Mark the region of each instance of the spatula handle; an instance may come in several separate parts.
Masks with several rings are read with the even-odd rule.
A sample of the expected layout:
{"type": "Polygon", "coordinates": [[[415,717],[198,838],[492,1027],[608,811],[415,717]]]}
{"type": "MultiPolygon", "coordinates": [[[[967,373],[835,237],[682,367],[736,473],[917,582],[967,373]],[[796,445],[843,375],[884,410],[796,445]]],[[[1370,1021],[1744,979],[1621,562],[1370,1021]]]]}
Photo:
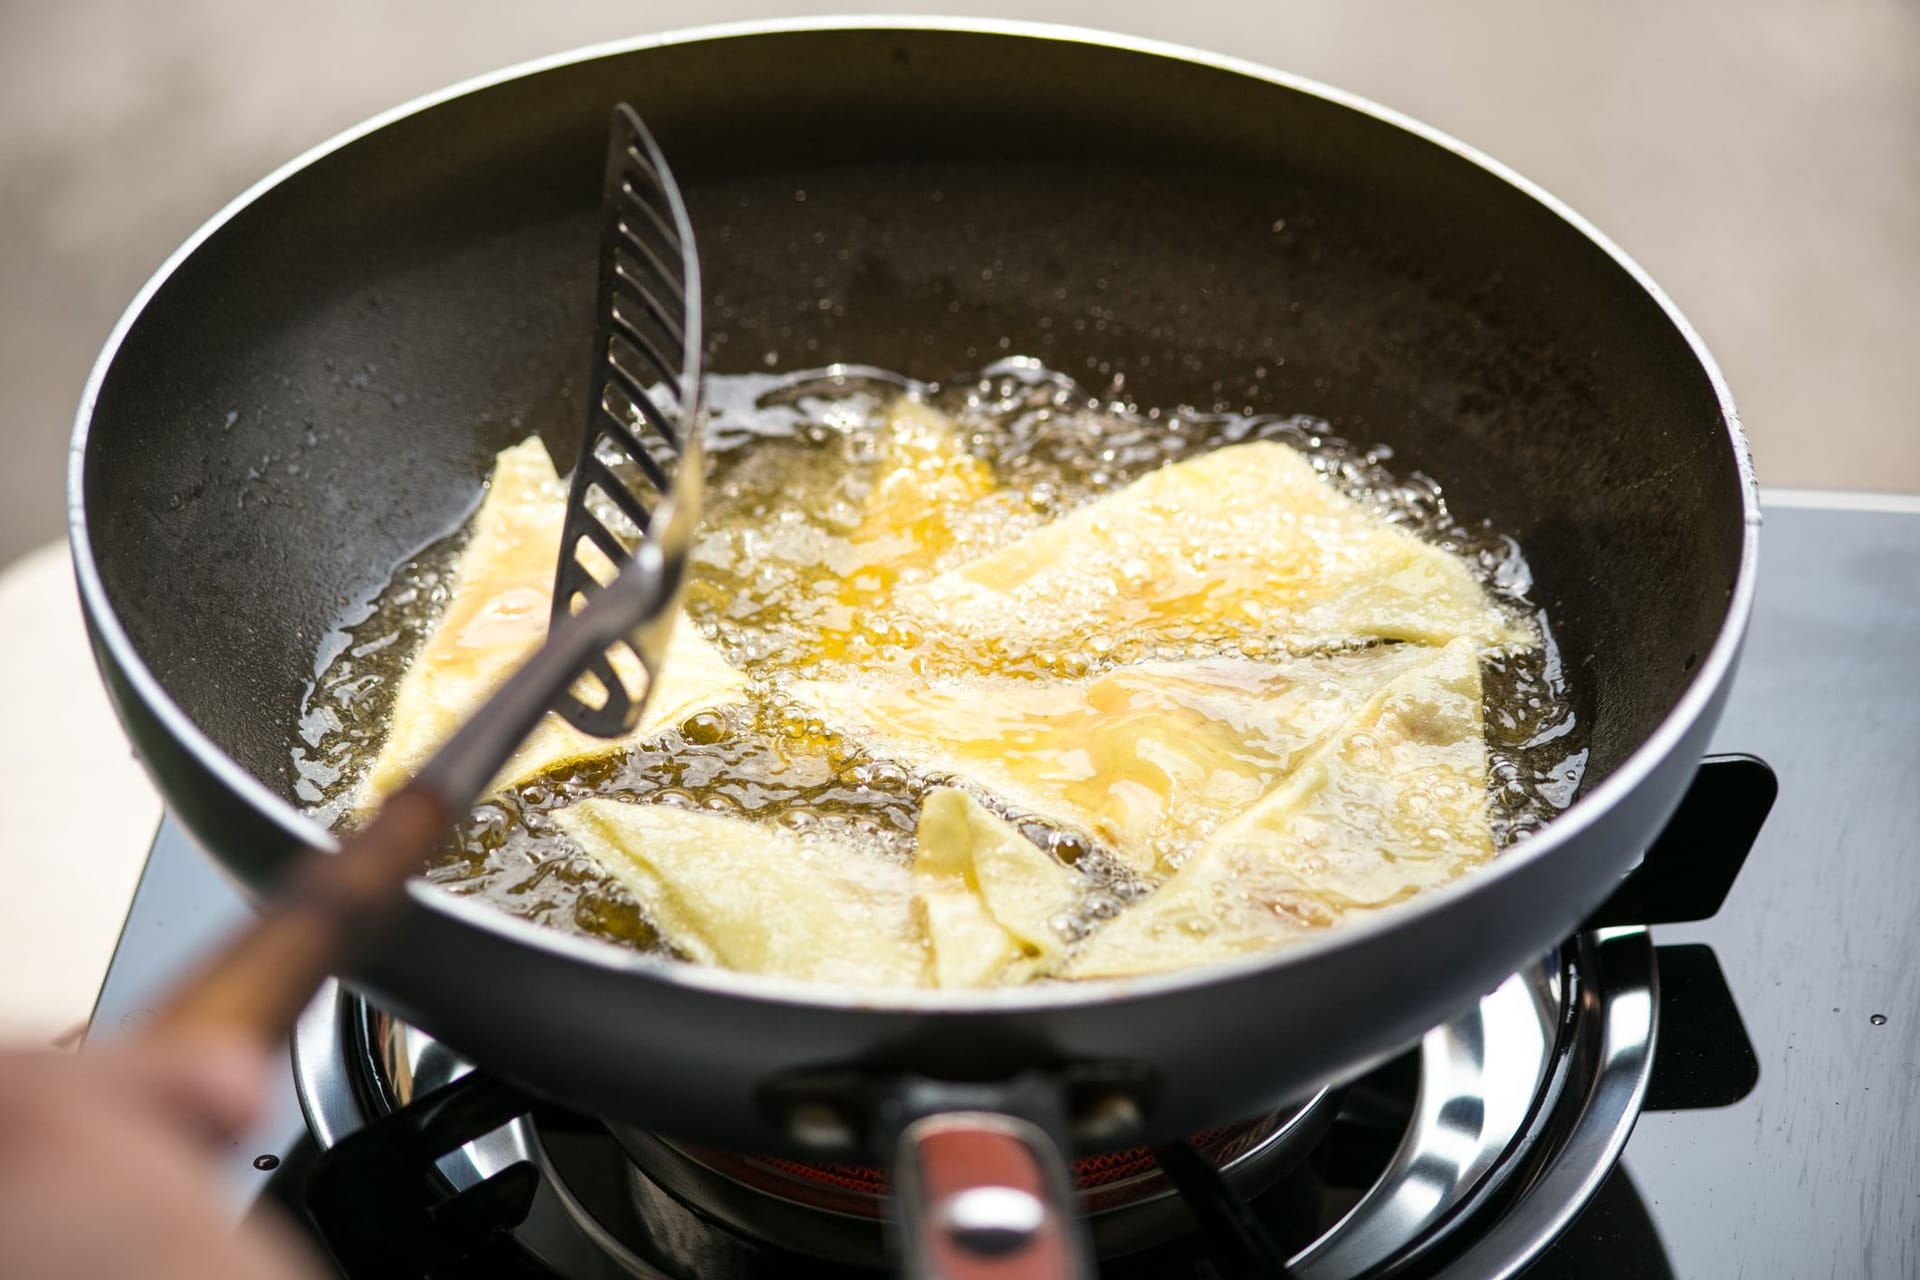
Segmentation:
{"type": "Polygon", "coordinates": [[[368,825],[344,841],[337,853],[307,852],[257,920],[204,962],[159,1011],[147,1034],[158,1036],[225,1034],[253,1037],[270,1044],[285,1036],[324,978],[338,967],[348,950],[397,905],[405,881],[422,869],[430,852],[454,821],[443,801],[426,788],[414,786],[393,794],[368,825]]]}
{"type": "Polygon", "coordinates": [[[473,803],[515,750],[546,714],[556,695],[615,639],[668,613],[676,602],[677,580],[665,575],[657,549],[646,549],[580,611],[551,628],[547,639],[428,759],[409,786],[393,794],[366,827],[346,839],[336,853],[308,852],[265,905],[261,917],[210,959],[164,1008],[153,1027],[156,1034],[202,1031],[253,1033],[270,1041],[286,1033],[325,975],[339,967],[350,945],[398,905],[407,879],[421,871],[436,842],[473,803]]]}

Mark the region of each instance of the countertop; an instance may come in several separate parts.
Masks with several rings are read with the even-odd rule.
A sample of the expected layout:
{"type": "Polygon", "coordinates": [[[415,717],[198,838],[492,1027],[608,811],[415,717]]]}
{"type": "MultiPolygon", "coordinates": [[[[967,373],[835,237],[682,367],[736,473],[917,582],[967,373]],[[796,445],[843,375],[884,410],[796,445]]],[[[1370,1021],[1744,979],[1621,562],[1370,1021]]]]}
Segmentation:
{"type": "Polygon", "coordinates": [[[0,699],[10,731],[0,736],[0,775],[11,782],[7,840],[0,848],[0,967],[0,1041],[50,1042],[84,1023],[90,1012],[161,812],[160,800],[119,728],[91,658],[65,543],[53,543],[29,553],[0,573],[0,699]]]}

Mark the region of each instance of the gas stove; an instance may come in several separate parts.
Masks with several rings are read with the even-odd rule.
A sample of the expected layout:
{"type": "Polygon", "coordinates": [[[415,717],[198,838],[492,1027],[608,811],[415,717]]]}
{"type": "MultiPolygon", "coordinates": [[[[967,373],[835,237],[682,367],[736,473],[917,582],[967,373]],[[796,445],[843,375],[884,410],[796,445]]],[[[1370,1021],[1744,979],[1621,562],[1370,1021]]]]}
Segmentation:
{"type": "MultiPolygon", "coordinates": [[[[1617,1276],[1892,1277],[1920,1273],[1920,903],[1906,858],[1920,806],[1907,766],[1920,752],[1920,720],[1905,703],[1920,623],[1920,501],[1770,493],[1754,627],[1715,749],[1763,756],[1780,777],[1780,798],[1719,912],[1702,923],[1646,929],[1622,905],[1387,1063],[1344,1085],[1165,1149],[1102,1153],[1075,1165],[1080,1203],[1103,1277],[1617,1276]]],[[[292,1043],[287,1084],[254,1145],[233,1150],[228,1176],[237,1213],[275,1202],[322,1239],[344,1275],[618,1277],[746,1280],[862,1274],[883,1266],[881,1173],[705,1150],[589,1119],[520,1093],[342,987],[331,984],[306,1012],[292,1043]]],[[[96,1034],[139,1025],[148,1001],[246,909],[175,825],[158,835],[95,1014],[96,1034]]],[[[1734,862],[1766,807],[1764,772],[1734,760],[1714,765],[1720,793],[1661,840],[1676,865],[1734,862]]]]}

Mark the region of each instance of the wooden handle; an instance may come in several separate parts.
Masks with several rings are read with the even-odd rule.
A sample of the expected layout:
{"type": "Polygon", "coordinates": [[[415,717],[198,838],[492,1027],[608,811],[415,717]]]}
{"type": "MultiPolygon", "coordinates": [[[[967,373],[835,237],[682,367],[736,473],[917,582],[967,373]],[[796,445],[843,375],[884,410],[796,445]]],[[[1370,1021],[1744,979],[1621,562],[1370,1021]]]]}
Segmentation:
{"type": "Polygon", "coordinates": [[[235,937],[174,992],[149,1028],[148,1035],[173,1036],[214,1033],[250,1035],[270,1044],[285,1036],[323,979],[338,966],[347,948],[394,907],[408,879],[421,870],[429,853],[453,821],[439,797],[412,786],[391,796],[367,826],[349,838],[337,853],[308,852],[258,919],[235,937]]]}

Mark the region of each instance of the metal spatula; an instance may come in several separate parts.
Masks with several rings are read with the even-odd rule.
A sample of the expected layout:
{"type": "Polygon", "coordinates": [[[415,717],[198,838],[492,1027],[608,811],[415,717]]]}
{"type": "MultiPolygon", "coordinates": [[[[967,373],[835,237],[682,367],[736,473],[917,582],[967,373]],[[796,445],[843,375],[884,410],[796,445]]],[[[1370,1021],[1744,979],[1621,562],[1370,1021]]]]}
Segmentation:
{"type": "Polygon", "coordinates": [[[604,191],[596,334],[586,427],[572,481],[551,613],[555,628],[602,591],[606,571],[625,562],[616,590],[642,593],[660,606],[643,611],[620,640],[588,664],[586,677],[606,695],[596,703],[569,691],[554,709],[584,732],[607,738],[630,732],[638,722],[670,636],[690,543],[699,519],[704,470],[701,430],[703,356],[699,266],[682,197],[657,146],[632,108],[622,103],[614,112],[604,191]],[[616,671],[615,660],[624,650],[628,672],[616,671]],[[632,664],[646,673],[637,688],[632,664]]]}
{"type": "Polygon", "coordinates": [[[257,920],[179,989],[153,1025],[155,1034],[226,1030],[273,1040],[285,1034],[319,983],[399,900],[404,884],[550,709],[597,737],[619,736],[636,726],[664,658],[678,606],[702,492],[700,275],[691,226],[680,193],[656,144],[631,106],[615,108],[606,168],[597,315],[587,423],[571,486],[548,639],[336,854],[309,852],[257,920]]]}

